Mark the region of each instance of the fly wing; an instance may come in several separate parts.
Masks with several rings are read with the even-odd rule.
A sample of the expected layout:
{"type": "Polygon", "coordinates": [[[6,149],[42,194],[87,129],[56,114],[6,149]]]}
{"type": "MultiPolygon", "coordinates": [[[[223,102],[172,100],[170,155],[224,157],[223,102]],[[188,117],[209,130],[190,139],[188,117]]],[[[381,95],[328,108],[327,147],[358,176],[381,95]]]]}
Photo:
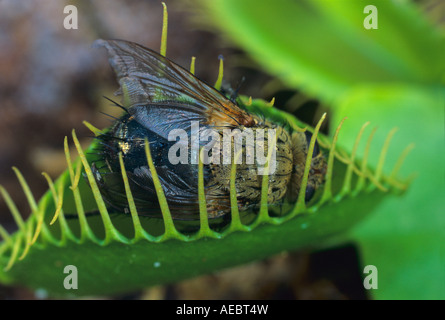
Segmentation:
{"type": "Polygon", "coordinates": [[[197,78],[189,72],[161,55],[149,49],[135,43],[121,40],[97,40],[94,45],[106,47],[109,57],[109,61],[117,75],[123,96],[124,104],[140,123],[166,138],[165,133],[172,129],[186,129],[190,127],[190,121],[197,120],[202,124],[212,127],[237,127],[241,125],[248,127],[255,124],[254,118],[225,97],[218,91],[197,78]],[[150,128],[152,123],[156,123],[157,128],[150,128]]]}

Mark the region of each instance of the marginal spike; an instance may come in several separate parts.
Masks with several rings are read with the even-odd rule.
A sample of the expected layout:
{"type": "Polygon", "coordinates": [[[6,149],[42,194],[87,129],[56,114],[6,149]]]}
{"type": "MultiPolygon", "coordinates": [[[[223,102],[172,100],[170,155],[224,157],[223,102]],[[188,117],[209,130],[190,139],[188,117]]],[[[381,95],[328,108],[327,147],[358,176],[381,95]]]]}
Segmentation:
{"type": "MultiPolygon", "coordinates": [[[[68,144],[68,139],[69,138],[65,137],[64,142],[64,150],[66,158],[68,170],[70,177],[71,183],[72,185],[70,189],[72,190],[75,204],[78,217],[79,217],[80,231],[81,231],[80,242],[82,242],[89,239],[95,242],[99,242],[98,241],[93,232],[90,228],[86,219],[84,208],[79,189],[73,187],[75,180],[75,176],[74,169],[72,164],[70,152],[68,144]]],[[[81,166],[81,162],[76,165],[81,166]]]]}
{"type": "Polygon", "coordinates": [[[168,20],[168,14],[167,7],[165,3],[166,2],[162,2],[163,8],[163,19],[162,28],[161,43],[160,54],[165,57],[166,56],[167,44],[167,40],[168,20]]]}
{"type": "Polygon", "coordinates": [[[54,202],[56,205],[56,210],[54,215],[49,225],[53,225],[58,218],[62,210],[63,202],[63,184],[59,183],[59,192],[57,193],[55,189],[53,181],[47,173],[43,172],[42,174],[45,178],[47,181],[49,187],[53,196],[54,202]]]}
{"type": "Polygon", "coordinates": [[[0,185],[0,192],[6,203],[19,229],[20,229],[22,233],[26,233],[26,227],[24,221],[15,204],[9,194],[4,187],[0,185]]]}
{"type": "Polygon", "coordinates": [[[246,227],[242,224],[239,211],[237,198],[236,181],[236,165],[239,159],[242,154],[242,148],[234,156],[233,163],[231,164],[230,187],[230,192],[231,214],[231,223],[229,228],[231,232],[237,230],[246,230],[246,227]]]}
{"type": "Polygon", "coordinates": [[[351,165],[354,173],[361,177],[366,175],[358,168],[357,167],[353,161],[351,161],[351,158],[346,154],[344,150],[340,149],[335,151],[335,158],[341,162],[349,166],[351,165]]]}
{"type": "Polygon", "coordinates": [[[387,136],[386,140],[385,140],[383,148],[382,148],[377,167],[374,177],[376,181],[380,181],[383,172],[383,168],[385,161],[386,156],[391,140],[394,135],[398,130],[397,126],[391,130],[387,136]]]}
{"type": "Polygon", "coordinates": [[[11,239],[9,234],[5,228],[0,224],[0,235],[4,241],[4,242],[8,244],[9,242],[10,244],[11,239]]]}
{"type": "Polygon", "coordinates": [[[82,168],[81,164],[80,166],[79,164],[76,169],[76,173],[74,177],[74,180],[71,187],[69,187],[73,190],[78,188],[78,182],[79,184],[82,168]]]}
{"type": "Polygon", "coordinates": [[[295,124],[291,121],[289,121],[289,124],[294,131],[299,132],[305,132],[307,129],[307,127],[301,128],[299,126],[295,124]]]}
{"type": "Polygon", "coordinates": [[[5,268],[3,269],[5,272],[10,270],[14,264],[17,259],[20,247],[22,241],[22,237],[20,236],[18,236],[13,246],[11,255],[9,260],[5,268]]]}
{"type": "Polygon", "coordinates": [[[358,146],[364,131],[366,128],[370,123],[369,121],[365,123],[364,123],[361,128],[356,138],[350,157],[350,162],[347,168],[341,194],[345,195],[349,193],[351,188],[352,176],[354,166],[355,168],[355,163],[354,163],[356,155],[358,148],[358,146]]]}
{"type": "Polygon", "coordinates": [[[209,226],[209,220],[207,208],[207,203],[205,194],[204,183],[204,174],[203,161],[205,148],[201,147],[199,154],[200,153],[198,165],[198,196],[200,223],[200,228],[198,233],[198,237],[206,236],[215,237],[216,233],[212,232],[209,226]]]}
{"type": "Polygon", "coordinates": [[[56,200],[58,200],[56,210],[53,218],[50,223],[51,226],[56,220],[57,220],[59,216],[64,219],[64,216],[62,212],[63,200],[64,189],[62,184],[60,184],[59,187],[59,192],[58,192],[56,200]]]}
{"type": "Polygon", "coordinates": [[[22,253],[18,258],[18,260],[23,260],[27,255],[31,246],[32,229],[32,220],[29,220],[29,226],[27,230],[26,237],[26,244],[24,249],[22,253]]]}
{"type": "Polygon", "coordinates": [[[145,232],[140,222],[133,196],[131,191],[127,175],[123,159],[122,153],[119,151],[119,161],[121,169],[121,174],[123,179],[127,200],[128,200],[129,208],[132,219],[135,232],[134,241],[137,241],[141,239],[154,240],[152,236],[145,232]]]}
{"type": "Polygon", "coordinates": [[[103,134],[104,132],[101,130],[97,128],[90,123],[86,121],[83,121],[83,123],[96,137],[103,134]]]}
{"type": "Polygon", "coordinates": [[[415,145],[414,142],[406,147],[398,159],[388,179],[395,180],[408,154],[414,149],[415,145]]]}
{"type": "Polygon", "coordinates": [[[195,73],[195,63],[196,57],[192,56],[191,61],[190,69],[190,73],[194,75],[195,73]]]}
{"type": "Polygon", "coordinates": [[[36,241],[41,232],[43,223],[44,221],[44,210],[38,210],[40,211],[39,214],[34,235],[31,239],[30,243],[28,244],[33,245],[36,241]]]}
{"type": "Polygon", "coordinates": [[[344,122],[347,118],[348,117],[344,117],[341,121],[337,128],[332,141],[328,158],[326,175],[325,176],[325,185],[323,195],[321,200],[320,203],[323,203],[328,200],[332,198],[332,179],[335,151],[336,143],[337,145],[338,136],[344,122]]]}
{"type": "MultiPolygon", "coordinates": [[[[79,239],[77,239],[68,226],[65,219],[62,208],[63,202],[64,183],[60,180],[56,183],[58,183],[58,192],[56,192],[55,186],[50,176],[46,173],[42,173],[47,181],[49,187],[55,204],[56,206],[56,210],[54,216],[49,224],[52,225],[58,218],[61,232],[61,238],[59,244],[62,245],[66,243],[67,238],[71,239],[75,242],[79,242],[79,239]]],[[[63,175],[61,179],[65,180],[67,176],[63,175]]]]}
{"type": "Polygon", "coordinates": [[[388,188],[382,185],[380,181],[376,180],[374,176],[371,173],[370,175],[369,173],[368,178],[374,185],[376,187],[380,190],[384,192],[387,192],[388,190],[388,188]]]}
{"type": "MultiPolygon", "coordinates": [[[[45,214],[46,210],[48,207],[48,203],[50,198],[46,196],[44,196],[40,201],[38,205],[38,212],[34,216],[37,220],[37,222],[34,234],[29,244],[29,245],[33,245],[37,240],[38,237],[41,233],[45,238],[46,239],[51,241],[55,241],[55,240],[50,234],[48,230],[46,225],[44,223],[45,214]]],[[[24,258],[25,254],[24,256],[23,254],[21,258],[20,256],[20,260],[24,258]]],[[[30,229],[29,227],[30,233],[32,233],[31,227],[30,229]]]]}
{"type": "MultiPolygon", "coordinates": [[[[44,221],[45,213],[45,209],[47,205],[47,198],[43,198],[39,204],[39,206],[38,213],[39,211],[38,218],[36,228],[34,234],[34,235],[31,240],[30,245],[32,245],[36,242],[38,237],[42,231],[42,229],[44,221]]],[[[48,182],[49,175],[45,173],[41,173],[47,180],[48,182]]]]}
{"type": "Polygon", "coordinates": [[[387,178],[386,178],[390,185],[395,187],[399,189],[402,191],[406,190],[410,183],[411,182],[409,178],[404,182],[398,181],[399,180],[394,180],[387,178]]]}
{"type": "Polygon", "coordinates": [[[11,237],[5,228],[0,224],[0,236],[3,240],[2,244],[1,242],[0,245],[0,258],[6,250],[13,245],[13,241],[12,241],[11,237]]]}
{"type": "Polygon", "coordinates": [[[114,227],[109,215],[105,204],[95,179],[90,166],[86,158],[78,139],[74,129],[73,128],[72,134],[73,140],[78,153],[84,168],[95,200],[105,229],[105,238],[102,243],[103,246],[109,243],[114,240],[124,243],[129,243],[129,240],[125,237],[114,227]]]}
{"type": "Polygon", "coordinates": [[[303,177],[299,193],[296,204],[293,211],[293,215],[302,212],[306,210],[305,197],[306,190],[307,186],[310,167],[311,167],[312,157],[316,140],[321,126],[326,117],[326,113],[324,113],[318,123],[314,130],[308,150],[308,153],[306,161],[305,166],[303,177]]]}
{"type": "Polygon", "coordinates": [[[365,183],[366,177],[366,171],[368,158],[372,140],[377,130],[376,126],[371,132],[368,138],[364,153],[364,154],[361,167],[361,171],[362,175],[360,176],[355,189],[355,193],[358,193],[363,187],[365,183]]]}
{"type": "Polygon", "coordinates": [[[273,97],[270,102],[266,104],[267,106],[272,107],[274,106],[275,101],[275,97],[273,97]]]}
{"type": "MultiPolygon", "coordinates": [[[[268,207],[269,185],[269,179],[270,167],[272,158],[272,154],[276,151],[276,144],[278,136],[275,133],[275,136],[271,143],[268,147],[268,152],[267,161],[263,170],[261,192],[260,207],[260,211],[256,220],[257,224],[258,223],[270,220],[268,213],[268,207]]],[[[268,141],[269,144],[269,140],[268,141]]]]}
{"type": "Polygon", "coordinates": [[[224,67],[223,62],[223,58],[221,54],[218,58],[219,58],[219,67],[218,76],[216,82],[214,86],[217,90],[220,90],[222,85],[223,75],[223,71],[224,67]]]}
{"type": "Polygon", "coordinates": [[[26,244],[25,249],[22,255],[24,257],[27,253],[29,249],[32,235],[31,233],[32,223],[32,215],[28,220],[27,225],[26,225],[19,212],[15,204],[4,187],[0,185],[0,191],[13,217],[21,232],[19,239],[21,236],[26,237],[26,244]]]}
{"type": "MultiPolygon", "coordinates": [[[[32,237],[33,219],[34,216],[40,220],[44,219],[44,211],[39,209],[37,205],[36,201],[30,189],[28,184],[23,176],[19,170],[15,167],[12,168],[15,173],[24,192],[29,204],[32,214],[28,220],[27,225],[25,225],[26,242],[25,248],[22,254],[19,258],[20,261],[26,256],[32,243],[32,237]]],[[[36,230],[36,237],[37,237],[41,229],[36,230]]]]}
{"type": "Polygon", "coordinates": [[[149,142],[147,138],[145,138],[145,151],[148,164],[152,177],[155,189],[157,195],[163,218],[165,231],[163,235],[159,238],[160,241],[165,240],[171,238],[181,238],[180,234],[176,229],[174,225],[173,221],[166,198],[164,192],[163,188],[161,184],[154,165],[150,151],[149,142]]]}
{"type": "Polygon", "coordinates": [[[1,242],[0,245],[0,258],[6,250],[13,245],[13,241],[12,241],[11,237],[5,228],[0,224],[0,236],[3,240],[2,244],[1,242]]]}
{"type": "Polygon", "coordinates": [[[30,208],[32,212],[36,212],[38,210],[36,201],[30,189],[28,184],[21,173],[16,167],[12,167],[12,168],[16,175],[25,194],[27,198],[30,208]]]}

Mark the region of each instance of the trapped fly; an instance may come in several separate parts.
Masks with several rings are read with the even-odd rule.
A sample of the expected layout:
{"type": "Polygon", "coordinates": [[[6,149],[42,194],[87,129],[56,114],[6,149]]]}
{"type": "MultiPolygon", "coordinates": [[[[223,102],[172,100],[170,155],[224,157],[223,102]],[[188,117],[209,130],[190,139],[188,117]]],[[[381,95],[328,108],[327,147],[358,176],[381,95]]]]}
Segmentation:
{"type": "MultiPolygon", "coordinates": [[[[262,171],[265,167],[265,159],[269,159],[268,189],[268,203],[273,204],[284,200],[295,201],[299,194],[311,136],[310,132],[293,131],[280,124],[248,111],[167,58],[138,44],[120,40],[97,40],[96,44],[107,49],[110,63],[118,78],[125,114],[100,136],[100,158],[91,165],[102,195],[110,207],[125,213],[128,207],[119,161],[119,153],[122,154],[136,208],[140,215],[155,216],[161,214],[158,201],[145,153],[145,138],[149,141],[153,161],[167,200],[173,219],[190,220],[199,219],[198,189],[198,154],[203,146],[207,157],[204,166],[204,179],[208,218],[222,217],[230,213],[230,177],[232,161],[238,161],[235,181],[239,211],[259,206],[261,197],[262,171]]],[[[307,202],[311,199],[315,191],[323,182],[326,166],[325,158],[316,142],[312,158],[305,198],[307,202]]]]}

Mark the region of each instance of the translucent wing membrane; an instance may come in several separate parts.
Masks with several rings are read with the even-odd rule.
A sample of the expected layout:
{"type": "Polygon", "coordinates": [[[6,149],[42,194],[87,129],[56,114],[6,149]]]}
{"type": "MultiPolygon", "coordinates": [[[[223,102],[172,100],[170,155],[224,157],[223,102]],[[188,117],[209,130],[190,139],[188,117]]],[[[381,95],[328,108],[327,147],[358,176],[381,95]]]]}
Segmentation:
{"type": "MultiPolygon", "coordinates": [[[[195,119],[205,124],[231,127],[241,125],[250,126],[254,125],[254,119],[248,114],[239,108],[218,91],[198,79],[188,71],[170,61],[166,58],[151,50],[135,43],[121,40],[97,40],[95,44],[106,48],[109,55],[109,61],[116,73],[121,87],[119,93],[123,94],[125,107],[134,107],[129,112],[139,118],[141,123],[149,124],[153,122],[168,128],[160,131],[168,132],[171,127],[179,128],[184,127],[177,122],[183,121],[186,128],[190,123],[190,119],[195,119]],[[152,120],[157,117],[160,121],[152,120]],[[145,107],[150,104],[150,108],[145,107]]],[[[154,132],[158,130],[150,127],[154,132]]]]}

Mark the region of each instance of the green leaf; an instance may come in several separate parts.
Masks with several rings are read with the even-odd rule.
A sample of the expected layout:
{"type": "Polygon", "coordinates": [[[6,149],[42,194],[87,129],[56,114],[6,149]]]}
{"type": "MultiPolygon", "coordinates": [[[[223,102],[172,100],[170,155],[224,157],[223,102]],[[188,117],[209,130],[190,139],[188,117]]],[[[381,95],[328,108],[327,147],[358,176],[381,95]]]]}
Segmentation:
{"type": "Polygon", "coordinates": [[[357,85],[392,83],[407,83],[415,85],[423,85],[443,83],[444,79],[443,36],[425,21],[415,8],[405,2],[382,0],[372,1],[378,9],[378,30],[366,30],[362,24],[366,16],[363,12],[369,1],[334,1],[326,0],[304,1],[280,0],[276,1],[236,0],[201,1],[207,9],[211,23],[223,31],[238,45],[244,48],[266,70],[282,79],[291,87],[299,88],[329,103],[343,96],[357,85]]]}
{"type": "MultiPolygon", "coordinates": [[[[340,117],[345,114],[357,121],[368,119],[379,128],[373,140],[378,145],[383,142],[384,135],[393,125],[399,128],[393,140],[392,146],[387,156],[387,161],[393,165],[396,161],[395,156],[409,143],[414,143],[415,147],[400,170],[404,172],[416,172],[417,176],[408,192],[401,198],[385,200],[378,211],[352,232],[352,238],[357,240],[361,247],[365,263],[376,265],[379,271],[379,289],[374,292],[376,297],[384,299],[443,299],[445,295],[445,285],[444,262],[440,252],[444,242],[445,221],[443,214],[444,167],[445,155],[443,147],[445,92],[436,90],[423,90],[411,87],[373,87],[357,90],[346,99],[337,110],[336,117],[340,117]],[[432,276],[436,277],[434,281],[420,281],[432,276]]],[[[345,126],[345,134],[341,136],[344,144],[348,144],[348,134],[354,133],[354,128],[345,126]]],[[[376,163],[375,153],[370,159],[370,163],[376,163]]]]}

